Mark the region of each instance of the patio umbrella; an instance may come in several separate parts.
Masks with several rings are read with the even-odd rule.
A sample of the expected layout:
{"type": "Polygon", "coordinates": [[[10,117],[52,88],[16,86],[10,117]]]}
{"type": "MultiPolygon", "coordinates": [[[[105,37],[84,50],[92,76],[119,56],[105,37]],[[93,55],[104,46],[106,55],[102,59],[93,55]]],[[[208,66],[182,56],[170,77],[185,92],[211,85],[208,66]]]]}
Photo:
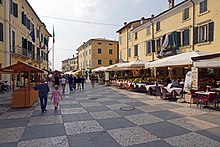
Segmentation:
{"type": "Polygon", "coordinates": [[[102,66],[94,69],[93,68],[93,72],[95,72],[106,71],[107,69],[107,67],[102,66]]]}

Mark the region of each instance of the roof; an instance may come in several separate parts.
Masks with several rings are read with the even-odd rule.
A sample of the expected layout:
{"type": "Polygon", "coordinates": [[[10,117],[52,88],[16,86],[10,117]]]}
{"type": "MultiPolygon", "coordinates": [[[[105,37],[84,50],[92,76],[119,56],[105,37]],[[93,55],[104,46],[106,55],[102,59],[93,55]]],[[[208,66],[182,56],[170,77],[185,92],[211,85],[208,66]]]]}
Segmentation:
{"type": "Polygon", "coordinates": [[[19,61],[17,63],[6,67],[0,69],[0,72],[7,73],[15,73],[24,72],[39,73],[44,73],[44,70],[38,68],[23,62],[19,61]]]}
{"type": "Polygon", "coordinates": [[[137,22],[142,21],[140,20],[136,20],[132,21],[125,25],[123,27],[116,31],[116,33],[118,33],[125,28],[130,25],[137,22]]]}

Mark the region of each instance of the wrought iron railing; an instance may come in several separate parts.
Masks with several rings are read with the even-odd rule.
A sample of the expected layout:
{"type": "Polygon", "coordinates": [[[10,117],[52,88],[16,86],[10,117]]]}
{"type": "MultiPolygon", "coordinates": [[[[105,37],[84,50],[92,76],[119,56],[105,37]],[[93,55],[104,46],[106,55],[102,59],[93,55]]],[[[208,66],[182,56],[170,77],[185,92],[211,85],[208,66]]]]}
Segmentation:
{"type": "Polygon", "coordinates": [[[20,56],[27,58],[31,58],[32,57],[32,53],[26,49],[19,46],[17,46],[15,50],[12,50],[12,54],[20,56]]]}

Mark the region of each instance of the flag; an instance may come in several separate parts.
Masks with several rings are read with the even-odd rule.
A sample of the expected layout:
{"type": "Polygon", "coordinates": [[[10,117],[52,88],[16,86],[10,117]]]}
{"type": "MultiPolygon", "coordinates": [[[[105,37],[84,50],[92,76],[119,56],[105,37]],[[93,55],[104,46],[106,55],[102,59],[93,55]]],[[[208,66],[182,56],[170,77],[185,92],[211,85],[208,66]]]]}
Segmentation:
{"type": "Polygon", "coordinates": [[[34,28],[29,35],[31,36],[33,42],[35,42],[35,35],[34,28]]]}
{"type": "Polygon", "coordinates": [[[55,36],[54,25],[53,28],[53,45],[55,42],[55,36]]]}

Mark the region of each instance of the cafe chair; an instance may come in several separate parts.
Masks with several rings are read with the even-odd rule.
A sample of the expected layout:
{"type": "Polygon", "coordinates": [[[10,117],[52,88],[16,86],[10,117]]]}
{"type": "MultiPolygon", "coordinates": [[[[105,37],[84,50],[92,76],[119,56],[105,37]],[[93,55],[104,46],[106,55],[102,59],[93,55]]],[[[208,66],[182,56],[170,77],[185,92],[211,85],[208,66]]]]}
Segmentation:
{"type": "Polygon", "coordinates": [[[191,105],[195,100],[197,103],[197,108],[198,106],[198,100],[199,98],[195,92],[201,91],[199,90],[190,90],[190,96],[191,94],[190,103],[190,107],[191,105]]]}
{"type": "Polygon", "coordinates": [[[200,110],[201,108],[201,104],[204,104],[205,102],[205,106],[210,108],[209,109],[210,112],[211,104],[214,104],[217,96],[217,93],[211,93],[207,96],[201,96],[198,101],[200,104],[200,110]]]}
{"type": "Polygon", "coordinates": [[[160,99],[162,95],[161,88],[159,86],[156,86],[155,88],[155,92],[156,100],[159,95],[160,99]]]}
{"type": "Polygon", "coordinates": [[[160,88],[162,89],[162,98],[165,100],[172,98],[172,93],[170,93],[167,91],[168,90],[164,88],[164,87],[160,88]]]}

